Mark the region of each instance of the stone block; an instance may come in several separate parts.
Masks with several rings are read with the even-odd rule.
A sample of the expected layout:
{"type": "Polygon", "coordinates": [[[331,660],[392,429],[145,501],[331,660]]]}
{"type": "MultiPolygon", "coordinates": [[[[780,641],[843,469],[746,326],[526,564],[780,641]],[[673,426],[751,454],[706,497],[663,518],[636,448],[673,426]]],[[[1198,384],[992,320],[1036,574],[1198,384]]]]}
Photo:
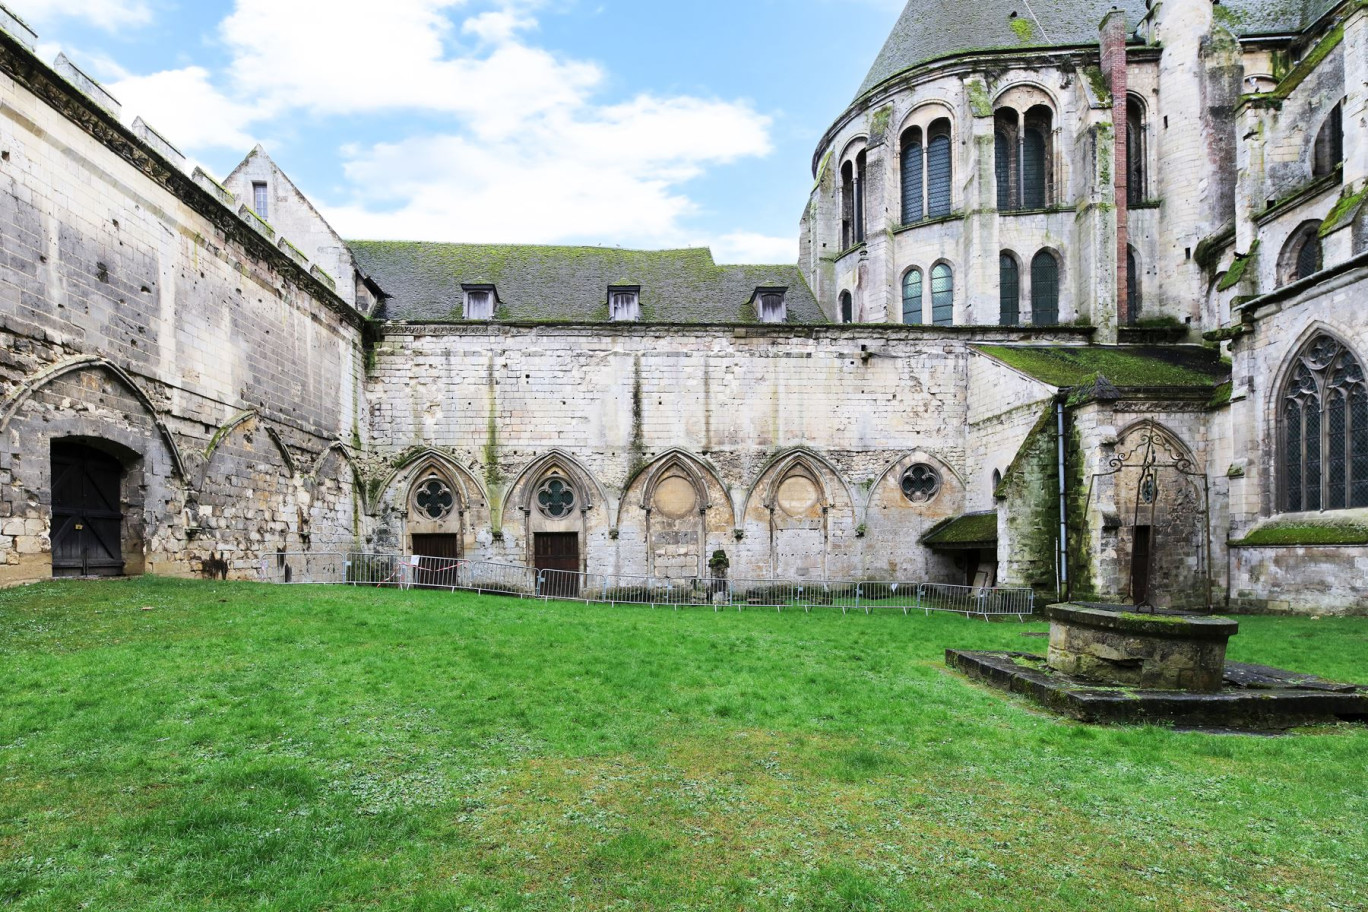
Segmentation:
{"type": "Polygon", "coordinates": [[[1071,605],[1058,605],[1047,610],[1051,620],[1049,665],[1059,672],[1113,686],[1128,686],[1160,690],[1186,690],[1212,692],[1220,689],[1224,673],[1226,649],[1229,638],[1238,632],[1238,624],[1227,619],[1173,614],[1149,615],[1071,605]]]}

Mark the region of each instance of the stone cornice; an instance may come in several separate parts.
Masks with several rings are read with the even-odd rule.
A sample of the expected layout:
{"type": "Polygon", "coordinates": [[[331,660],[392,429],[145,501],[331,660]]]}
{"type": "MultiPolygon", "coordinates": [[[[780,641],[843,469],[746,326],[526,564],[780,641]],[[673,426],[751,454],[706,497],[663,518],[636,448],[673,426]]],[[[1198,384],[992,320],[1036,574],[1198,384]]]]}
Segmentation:
{"type": "Polygon", "coordinates": [[[226,238],[242,247],[249,255],[272,264],[276,269],[353,327],[360,328],[365,318],[321,281],[245,223],[233,212],[193,181],[191,176],[173,165],[41,61],[7,33],[0,31],[0,70],[128,164],[214,225],[226,238]]]}

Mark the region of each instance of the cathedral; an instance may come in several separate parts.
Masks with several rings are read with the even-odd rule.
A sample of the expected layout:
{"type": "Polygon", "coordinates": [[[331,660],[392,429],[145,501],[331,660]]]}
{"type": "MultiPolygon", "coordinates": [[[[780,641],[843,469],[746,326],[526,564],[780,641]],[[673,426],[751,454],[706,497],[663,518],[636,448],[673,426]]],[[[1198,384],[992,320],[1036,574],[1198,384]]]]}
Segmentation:
{"type": "Polygon", "coordinates": [[[719,266],[708,252],[344,240],[261,147],[219,182],[64,57],[46,64],[27,25],[0,6],[0,585],[67,576],[175,575],[250,579],[283,554],[345,552],[424,556],[667,580],[704,579],[721,558],[738,579],[907,581],[1031,588],[1041,597],[1233,612],[1368,614],[1368,6],[1329,0],[910,0],[864,82],[814,147],[811,197],[795,201],[800,261],[778,266],[719,266]]]}

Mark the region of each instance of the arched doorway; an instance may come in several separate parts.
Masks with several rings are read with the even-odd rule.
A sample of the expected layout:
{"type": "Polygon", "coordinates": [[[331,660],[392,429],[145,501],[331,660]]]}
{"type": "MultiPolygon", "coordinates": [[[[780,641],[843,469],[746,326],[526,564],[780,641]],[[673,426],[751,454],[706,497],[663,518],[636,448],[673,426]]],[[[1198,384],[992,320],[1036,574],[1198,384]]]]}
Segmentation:
{"type": "Polygon", "coordinates": [[[122,576],[126,567],[123,552],[124,524],[122,497],[125,468],[117,458],[78,441],[53,441],[51,449],[52,507],[51,537],[53,577],[122,576]]]}

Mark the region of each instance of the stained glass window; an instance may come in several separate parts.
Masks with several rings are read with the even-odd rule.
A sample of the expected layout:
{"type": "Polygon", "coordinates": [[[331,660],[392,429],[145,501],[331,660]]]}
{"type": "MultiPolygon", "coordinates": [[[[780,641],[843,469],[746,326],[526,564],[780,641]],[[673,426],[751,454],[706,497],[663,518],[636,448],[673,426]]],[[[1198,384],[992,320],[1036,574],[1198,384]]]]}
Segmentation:
{"type": "Polygon", "coordinates": [[[928,143],[927,160],[928,217],[935,218],[951,215],[953,203],[952,184],[952,147],[949,124],[942,121],[932,126],[928,143]]]}
{"type": "Polygon", "coordinates": [[[1058,263],[1050,253],[1043,251],[1034,256],[1031,267],[1032,323],[1037,326],[1046,326],[1057,325],[1059,321],[1059,274],[1058,263]]]}
{"type": "Polygon", "coordinates": [[[1290,511],[1335,510],[1368,506],[1368,391],[1361,362],[1335,339],[1319,335],[1299,353],[1284,394],[1282,440],[1283,465],[1281,469],[1283,509],[1290,511]]]}
{"type": "Polygon", "coordinates": [[[954,322],[954,285],[953,272],[949,265],[942,263],[932,268],[931,281],[933,324],[937,326],[952,326],[954,322]]]}
{"type": "Polygon", "coordinates": [[[1014,257],[1004,252],[1000,257],[1000,324],[1004,326],[1017,326],[1020,321],[1020,283],[1019,268],[1014,257]]]}
{"type": "Polygon", "coordinates": [[[915,128],[904,137],[901,160],[902,222],[906,225],[915,224],[923,220],[924,204],[924,162],[925,156],[920,129],[915,128]]]}
{"type": "Polygon", "coordinates": [[[908,325],[920,325],[923,321],[923,275],[920,269],[914,268],[905,275],[903,282],[903,324],[908,325]]]}

